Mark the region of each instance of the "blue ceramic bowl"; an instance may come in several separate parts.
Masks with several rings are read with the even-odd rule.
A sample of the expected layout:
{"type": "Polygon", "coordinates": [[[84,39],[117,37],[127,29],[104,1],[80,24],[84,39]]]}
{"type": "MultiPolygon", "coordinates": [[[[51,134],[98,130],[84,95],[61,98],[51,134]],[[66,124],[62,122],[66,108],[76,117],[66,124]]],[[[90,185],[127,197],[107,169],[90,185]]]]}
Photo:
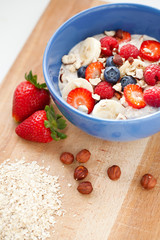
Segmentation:
{"type": "Polygon", "coordinates": [[[106,140],[115,141],[130,141],[146,137],[154,134],[160,131],[160,112],[158,112],[148,116],[131,120],[106,120],[93,117],[77,110],[68,104],[62,99],[58,85],[58,77],[61,64],[61,59],[64,54],[68,54],[69,50],[76,44],[87,37],[104,32],[104,30],[112,30],[121,29],[128,31],[132,34],[146,34],[156,38],[156,39],[160,40],[160,29],[159,25],[160,19],[160,11],[157,9],[142,5],[136,4],[125,4],[108,4],[88,9],[76,15],[64,23],[53,35],[49,41],[45,50],[43,61],[43,71],[46,83],[53,99],[55,103],[63,115],[72,123],[89,134],[106,140]]]}

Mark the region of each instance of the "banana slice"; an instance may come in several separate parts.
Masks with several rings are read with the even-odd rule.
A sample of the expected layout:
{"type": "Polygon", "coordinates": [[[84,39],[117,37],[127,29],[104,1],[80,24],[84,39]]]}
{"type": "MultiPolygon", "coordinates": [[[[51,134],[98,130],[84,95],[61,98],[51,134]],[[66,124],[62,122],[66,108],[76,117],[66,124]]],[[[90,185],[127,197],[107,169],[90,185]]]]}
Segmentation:
{"type": "Polygon", "coordinates": [[[124,114],[125,108],[118,102],[114,100],[107,99],[103,99],[105,100],[101,100],[99,103],[98,102],[95,106],[92,112],[92,114],[93,116],[105,119],[116,119],[119,114],[124,114]]]}
{"type": "Polygon", "coordinates": [[[83,65],[87,65],[94,61],[95,61],[99,58],[101,51],[101,46],[100,41],[99,41],[96,39],[92,37],[89,37],[83,41],[80,48],[80,57],[83,63],[83,65]]]}
{"type": "Polygon", "coordinates": [[[62,91],[62,98],[66,101],[67,101],[67,97],[70,91],[76,88],[84,88],[88,90],[93,93],[93,88],[92,86],[86,79],[82,78],[77,78],[73,80],[66,84],[66,85],[62,91]]]}

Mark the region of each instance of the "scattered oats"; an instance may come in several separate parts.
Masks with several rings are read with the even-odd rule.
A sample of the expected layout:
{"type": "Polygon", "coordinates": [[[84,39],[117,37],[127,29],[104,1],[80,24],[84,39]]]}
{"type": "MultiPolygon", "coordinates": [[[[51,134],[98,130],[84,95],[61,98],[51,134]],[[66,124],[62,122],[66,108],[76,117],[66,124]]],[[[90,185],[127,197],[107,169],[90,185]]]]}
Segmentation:
{"type": "Polygon", "coordinates": [[[74,54],[70,54],[68,55],[64,55],[62,58],[62,63],[66,65],[70,64],[74,64],[72,63],[76,62],[76,55],[74,54]]]}
{"type": "Polygon", "coordinates": [[[113,37],[114,36],[116,32],[114,31],[104,31],[104,33],[105,35],[113,37]]]}
{"type": "Polygon", "coordinates": [[[121,83],[115,83],[117,84],[113,85],[113,89],[114,89],[118,92],[122,92],[122,88],[121,83]]]}
{"type": "Polygon", "coordinates": [[[56,222],[55,217],[56,215],[60,216],[63,214],[63,210],[61,208],[61,200],[62,194],[60,194],[60,186],[58,182],[58,177],[56,176],[49,175],[43,172],[41,167],[40,167],[35,160],[31,163],[27,163],[23,157],[22,161],[17,159],[13,162],[6,160],[0,166],[0,234],[0,239],[7,240],[12,240],[10,239],[19,240],[23,239],[28,240],[35,240],[42,239],[44,240],[50,237],[50,228],[53,228],[56,222]]]}
{"type": "Polygon", "coordinates": [[[69,183],[67,184],[69,188],[70,187],[73,185],[69,183]]]}
{"type": "Polygon", "coordinates": [[[141,69],[136,69],[136,78],[141,79],[143,78],[143,70],[141,69]]]}
{"type": "Polygon", "coordinates": [[[47,171],[51,170],[50,169],[50,166],[49,166],[44,169],[47,171]]]}
{"type": "Polygon", "coordinates": [[[117,120],[123,120],[127,119],[126,116],[125,116],[121,113],[119,113],[116,119],[117,120]]]}
{"type": "Polygon", "coordinates": [[[42,160],[42,163],[44,163],[44,160],[42,160]]]}
{"type": "Polygon", "coordinates": [[[93,94],[92,92],[92,98],[98,101],[100,100],[100,95],[96,94],[93,94]]]}
{"type": "Polygon", "coordinates": [[[98,61],[102,63],[105,63],[106,62],[106,58],[98,58],[98,61]]]}
{"type": "Polygon", "coordinates": [[[78,214],[74,214],[73,217],[76,217],[77,215],[78,214]]]}
{"type": "Polygon", "coordinates": [[[137,82],[137,86],[138,85],[142,88],[146,88],[148,86],[146,82],[143,80],[141,80],[137,82]]]}
{"type": "Polygon", "coordinates": [[[96,86],[100,81],[101,83],[101,79],[100,78],[96,78],[94,79],[89,79],[89,82],[94,86],[96,86]]]}

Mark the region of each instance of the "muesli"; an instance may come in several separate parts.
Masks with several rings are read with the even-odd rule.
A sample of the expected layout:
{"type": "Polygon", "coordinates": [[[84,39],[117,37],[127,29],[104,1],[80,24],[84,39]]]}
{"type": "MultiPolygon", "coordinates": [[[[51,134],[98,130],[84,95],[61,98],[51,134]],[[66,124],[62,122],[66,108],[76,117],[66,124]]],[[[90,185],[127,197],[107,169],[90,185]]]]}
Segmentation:
{"type": "Polygon", "coordinates": [[[160,42],[152,37],[145,35],[134,34],[132,35],[128,32],[121,30],[115,31],[106,31],[102,34],[87,38],[79,43],[70,50],[70,52],[62,57],[62,64],[59,76],[59,86],[62,96],[62,98],[75,108],[87,114],[91,114],[95,117],[106,119],[115,119],[122,120],[142,117],[160,110],[160,42]]]}

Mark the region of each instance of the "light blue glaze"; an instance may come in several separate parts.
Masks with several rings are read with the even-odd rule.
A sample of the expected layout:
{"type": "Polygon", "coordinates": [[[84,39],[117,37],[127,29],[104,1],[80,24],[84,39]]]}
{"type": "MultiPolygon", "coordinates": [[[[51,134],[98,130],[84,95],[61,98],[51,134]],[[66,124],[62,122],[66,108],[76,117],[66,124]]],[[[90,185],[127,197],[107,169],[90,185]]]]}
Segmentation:
{"type": "Polygon", "coordinates": [[[121,29],[128,31],[132,34],[146,34],[160,40],[160,10],[139,4],[125,4],[108,4],[92,8],[91,8],[76,15],[63,24],[53,35],[49,41],[46,47],[43,60],[43,71],[46,83],[54,101],[61,112],[68,120],[81,129],[91,135],[110,141],[129,141],[134,140],[152,135],[160,131],[160,112],[137,119],[129,120],[107,120],[99,119],[83,113],[75,109],[69,105],[62,99],[58,86],[58,76],[61,63],[61,59],[63,55],[68,53],[71,48],[76,44],[87,37],[104,32],[104,30],[112,30],[121,29]]]}

